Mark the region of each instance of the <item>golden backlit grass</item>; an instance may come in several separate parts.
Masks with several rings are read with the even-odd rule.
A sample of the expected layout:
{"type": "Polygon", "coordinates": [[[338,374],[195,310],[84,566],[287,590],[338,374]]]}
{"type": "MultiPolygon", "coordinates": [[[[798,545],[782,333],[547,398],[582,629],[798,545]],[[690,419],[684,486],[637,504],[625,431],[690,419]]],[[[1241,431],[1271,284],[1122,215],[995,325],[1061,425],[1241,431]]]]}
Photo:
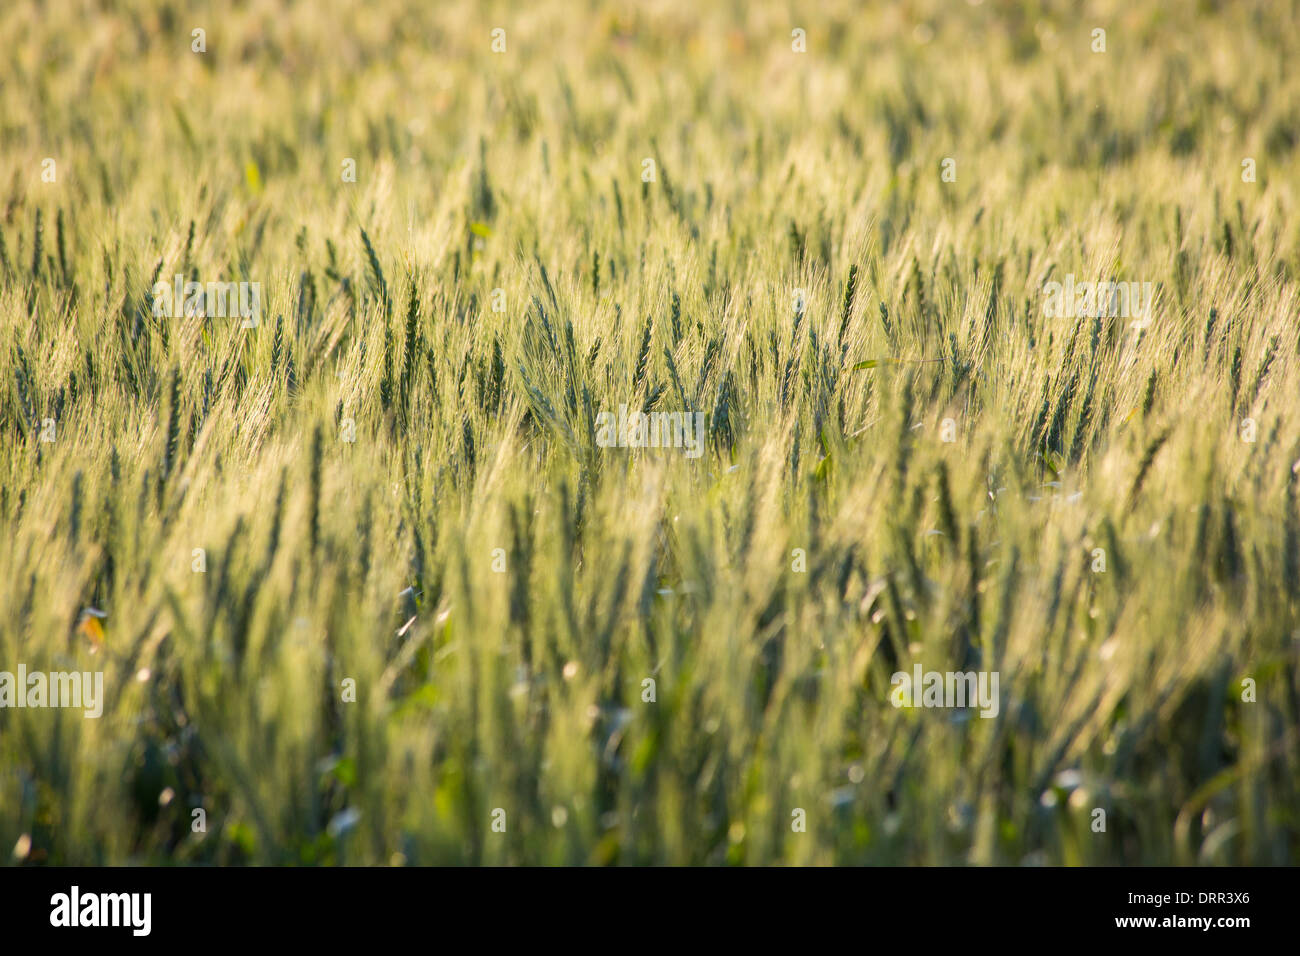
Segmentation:
{"type": "Polygon", "coordinates": [[[0,670],[103,670],[108,700],[98,721],[71,710],[0,710],[0,853],[36,863],[1287,863],[1297,850],[1300,599],[1300,240],[1296,4],[1040,3],[748,4],[211,3],[7,3],[0,24],[0,670]],[[654,410],[707,413],[707,453],[597,447],[595,415],[653,401],[654,410]],[[891,706],[889,676],[923,668],[999,672],[999,716],[891,706]],[[152,282],[260,282],[263,321],[153,316],[152,282]],[[1149,318],[1045,316],[1043,284],[1065,277],[1153,283],[1149,318]],[[106,611],[102,648],[75,628],[84,607],[106,611]]]}

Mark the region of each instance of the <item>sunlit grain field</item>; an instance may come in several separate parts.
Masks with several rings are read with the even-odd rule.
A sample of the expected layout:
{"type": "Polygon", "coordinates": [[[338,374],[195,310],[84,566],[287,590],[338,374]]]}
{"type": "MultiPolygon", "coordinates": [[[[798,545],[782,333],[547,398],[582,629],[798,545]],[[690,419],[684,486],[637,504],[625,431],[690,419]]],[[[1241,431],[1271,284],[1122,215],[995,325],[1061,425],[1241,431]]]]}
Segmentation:
{"type": "Polygon", "coordinates": [[[32,706],[31,688],[0,676],[0,859],[19,864],[1281,864],[1300,853],[1300,101],[1298,3],[898,3],[325,3],[15,0],[0,18],[0,672],[103,674],[95,707],[32,706]],[[898,689],[895,673],[995,675],[990,707],[939,706],[898,689]],[[1085,283],[1106,283],[1107,296],[1070,296],[1085,283]]]}

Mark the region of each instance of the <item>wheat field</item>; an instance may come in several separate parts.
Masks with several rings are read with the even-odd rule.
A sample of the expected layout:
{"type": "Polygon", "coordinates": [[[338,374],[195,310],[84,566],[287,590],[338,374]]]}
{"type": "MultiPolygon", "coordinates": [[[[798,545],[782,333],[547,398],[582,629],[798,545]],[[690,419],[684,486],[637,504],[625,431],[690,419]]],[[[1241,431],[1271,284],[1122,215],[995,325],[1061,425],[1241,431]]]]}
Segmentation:
{"type": "Polygon", "coordinates": [[[14,0],[0,17],[0,672],[102,673],[101,711],[8,704],[0,713],[0,858],[11,864],[1286,864],[1300,857],[1300,202],[1300,3],[1100,2],[559,3],[14,0]],[[994,713],[899,699],[893,674],[996,674],[994,713]],[[1127,295],[1078,300],[1045,289],[1114,282],[1127,295]],[[664,426],[664,448],[628,440],[627,417],[664,426]]]}

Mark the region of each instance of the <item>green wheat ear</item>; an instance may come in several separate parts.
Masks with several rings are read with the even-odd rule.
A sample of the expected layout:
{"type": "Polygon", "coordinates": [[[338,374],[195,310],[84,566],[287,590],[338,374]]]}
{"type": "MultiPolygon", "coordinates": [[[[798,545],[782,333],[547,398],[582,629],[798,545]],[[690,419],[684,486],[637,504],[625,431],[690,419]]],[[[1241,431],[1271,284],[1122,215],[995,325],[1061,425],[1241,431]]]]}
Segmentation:
{"type": "MultiPolygon", "coordinates": [[[[385,318],[391,318],[392,306],[387,283],[377,255],[366,230],[362,228],[360,233],[367,259],[372,292],[376,295],[382,304],[385,318]]],[[[333,254],[331,245],[331,264],[333,261],[333,254]]]]}
{"type": "Polygon", "coordinates": [[[837,336],[837,341],[843,353],[847,351],[847,346],[845,339],[850,319],[852,315],[856,293],[857,285],[858,268],[856,264],[851,264],[845,284],[839,328],[837,336]]]}
{"type": "Polygon", "coordinates": [[[313,558],[318,553],[321,535],[321,511],[323,448],[323,431],[318,423],[313,429],[310,450],[309,485],[309,502],[308,525],[310,537],[310,547],[313,558]]]}
{"type": "Polygon", "coordinates": [[[647,374],[651,337],[653,329],[653,317],[648,314],[642,332],[632,382],[632,388],[633,392],[639,392],[647,374]]]}
{"type": "Polygon", "coordinates": [[[277,378],[279,366],[281,360],[283,349],[283,315],[277,314],[271,355],[270,370],[273,379],[277,378]]]}
{"type": "Polygon", "coordinates": [[[159,467],[157,491],[159,505],[161,506],[164,493],[176,470],[179,450],[180,382],[180,373],[178,367],[173,367],[170,373],[166,399],[167,417],[162,457],[159,467]]]}
{"type": "Polygon", "coordinates": [[[33,236],[33,246],[31,272],[33,280],[38,280],[40,275],[43,253],[43,225],[41,208],[36,208],[33,236]]]}
{"type": "Polygon", "coordinates": [[[413,276],[411,276],[406,317],[403,362],[400,387],[401,393],[401,405],[404,411],[409,411],[411,403],[411,396],[415,374],[418,368],[417,359],[419,344],[420,301],[418,284],[413,276]]]}

